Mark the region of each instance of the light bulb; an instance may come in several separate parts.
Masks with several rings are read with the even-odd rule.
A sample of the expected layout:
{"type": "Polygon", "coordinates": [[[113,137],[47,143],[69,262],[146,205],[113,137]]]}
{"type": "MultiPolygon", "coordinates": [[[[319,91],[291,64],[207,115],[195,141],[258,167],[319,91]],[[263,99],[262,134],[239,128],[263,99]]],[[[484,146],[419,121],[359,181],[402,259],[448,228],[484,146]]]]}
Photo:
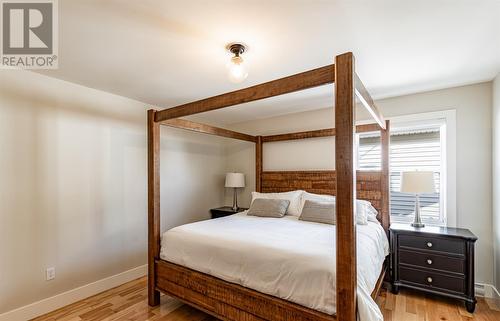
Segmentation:
{"type": "Polygon", "coordinates": [[[248,74],[248,71],[244,62],[242,58],[238,55],[233,57],[232,57],[230,62],[229,62],[227,66],[228,70],[228,76],[230,81],[234,83],[239,83],[243,81],[247,78],[248,74]]]}

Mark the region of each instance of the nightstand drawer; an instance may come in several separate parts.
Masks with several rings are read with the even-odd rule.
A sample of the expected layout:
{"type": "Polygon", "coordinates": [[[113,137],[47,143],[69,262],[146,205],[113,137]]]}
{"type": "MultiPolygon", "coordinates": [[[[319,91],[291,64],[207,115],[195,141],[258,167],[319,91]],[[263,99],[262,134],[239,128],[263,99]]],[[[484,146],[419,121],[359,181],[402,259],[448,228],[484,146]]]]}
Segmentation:
{"type": "Polygon", "coordinates": [[[404,235],[399,235],[399,245],[403,247],[436,251],[454,254],[465,255],[465,242],[461,240],[457,240],[448,238],[439,238],[428,236],[424,236],[408,235],[402,234],[404,235]]]}
{"type": "Polygon", "coordinates": [[[421,286],[431,289],[442,290],[458,293],[464,293],[465,289],[465,279],[462,277],[456,277],[434,272],[426,272],[426,271],[403,267],[400,267],[399,273],[400,277],[400,281],[404,283],[410,283],[414,285],[421,286]]]}
{"type": "Polygon", "coordinates": [[[415,266],[435,269],[439,270],[452,272],[463,274],[465,273],[465,260],[460,258],[444,256],[445,255],[428,254],[420,252],[404,250],[400,250],[398,256],[400,264],[407,264],[415,266]]]}

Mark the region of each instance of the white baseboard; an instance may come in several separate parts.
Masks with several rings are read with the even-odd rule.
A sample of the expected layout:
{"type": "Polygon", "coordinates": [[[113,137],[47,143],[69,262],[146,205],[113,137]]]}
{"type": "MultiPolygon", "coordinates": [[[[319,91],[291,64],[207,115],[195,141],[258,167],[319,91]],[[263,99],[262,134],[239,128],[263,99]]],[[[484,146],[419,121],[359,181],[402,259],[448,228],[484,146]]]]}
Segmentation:
{"type": "Polygon", "coordinates": [[[89,297],[109,289],[116,287],[125,283],[141,277],[147,275],[147,265],[143,265],[107,278],[76,288],[22,307],[13,310],[2,314],[0,314],[0,321],[25,321],[55,310],[70,304],[89,297]]]}
{"type": "Polygon", "coordinates": [[[500,299],[500,294],[498,290],[493,285],[489,284],[476,283],[475,286],[475,294],[482,297],[500,299]]]}

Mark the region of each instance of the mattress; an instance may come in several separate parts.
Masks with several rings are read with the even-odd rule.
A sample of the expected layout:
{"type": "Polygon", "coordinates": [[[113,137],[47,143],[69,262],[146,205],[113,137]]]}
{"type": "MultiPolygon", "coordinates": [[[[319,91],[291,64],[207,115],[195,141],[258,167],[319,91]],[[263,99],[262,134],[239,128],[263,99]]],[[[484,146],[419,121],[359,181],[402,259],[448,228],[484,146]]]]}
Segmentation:
{"type": "MultiPolygon", "coordinates": [[[[302,221],[292,215],[281,218],[271,218],[247,216],[246,211],[234,215],[188,224],[173,228],[163,234],[160,255],[161,259],[193,269],[219,278],[329,314],[335,314],[336,281],[336,252],[335,241],[336,225],[331,225],[302,221]]],[[[370,221],[367,225],[357,225],[358,319],[362,321],[374,321],[383,320],[381,312],[371,297],[382,268],[384,260],[389,251],[387,236],[380,224],[370,221]]]]}

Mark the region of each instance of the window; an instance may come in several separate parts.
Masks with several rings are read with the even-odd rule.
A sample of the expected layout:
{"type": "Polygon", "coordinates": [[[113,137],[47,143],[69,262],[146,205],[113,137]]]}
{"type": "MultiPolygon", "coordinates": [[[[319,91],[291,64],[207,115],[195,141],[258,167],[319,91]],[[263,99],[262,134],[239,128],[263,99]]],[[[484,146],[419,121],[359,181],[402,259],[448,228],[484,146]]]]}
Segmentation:
{"type": "MultiPolygon", "coordinates": [[[[446,132],[446,121],[442,119],[431,120],[394,123],[391,130],[390,155],[390,206],[392,222],[408,222],[413,221],[416,198],[414,194],[400,193],[401,172],[418,170],[434,172],[435,193],[425,194],[419,194],[422,220],[428,225],[446,225],[445,194],[446,146],[445,142],[446,132]]],[[[359,135],[358,170],[380,170],[380,133],[365,133],[359,135]]]]}

